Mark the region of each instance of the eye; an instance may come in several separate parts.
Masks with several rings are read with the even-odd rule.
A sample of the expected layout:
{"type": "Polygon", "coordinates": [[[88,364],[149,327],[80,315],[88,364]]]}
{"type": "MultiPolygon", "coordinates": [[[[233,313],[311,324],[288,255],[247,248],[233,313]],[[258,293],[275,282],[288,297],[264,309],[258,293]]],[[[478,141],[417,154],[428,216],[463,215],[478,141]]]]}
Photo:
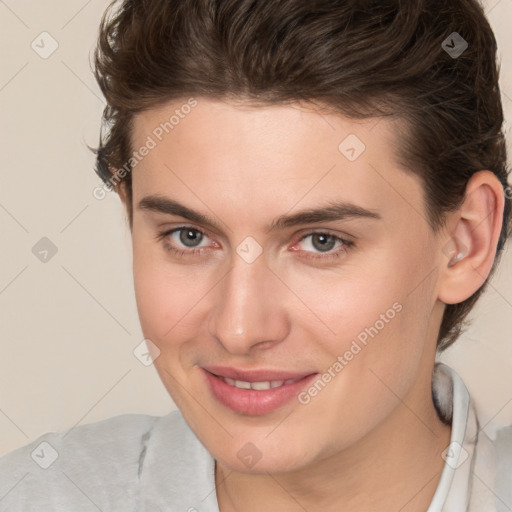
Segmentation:
{"type": "MultiPolygon", "coordinates": [[[[342,238],[327,232],[318,232],[316,231],[305,234],[299,241],[300,243],[310,238],[310,241],[304,244],[306,251],[299,250],[299,252],[311,253],[314,253],[302,256],[311,259],[319,259],[323,260],[337,258],[341,256],[354,246],[354,242],[342,238]],[[318,251],[316,255],[314,251],[318,251]],[[336,246],[336,250],[333,250],[336,246]]],[[[296,249],[291,249],[295,251],[296,249]]]]}
{"type": "Polygon", "coordinates": [[[199,245],[205,238],[209,238],[205,232],[201,230],[187,226],[180,226],[180,227],[160,233],[157,238],[162,241],[165,249],[169,251],[182,256],[196,254],[204,251],[205,247],[199,245]]]}

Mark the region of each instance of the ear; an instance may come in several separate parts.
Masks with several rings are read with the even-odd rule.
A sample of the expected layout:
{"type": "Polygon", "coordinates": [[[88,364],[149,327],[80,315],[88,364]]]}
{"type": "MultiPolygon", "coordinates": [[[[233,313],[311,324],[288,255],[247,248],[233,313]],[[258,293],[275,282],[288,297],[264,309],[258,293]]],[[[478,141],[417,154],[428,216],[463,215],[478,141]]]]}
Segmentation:
{"type": "Polygon", "coordinates": [[[491,171],[479,171],[472,176],[468,182],[464,201],[457,211],[450,214],[447,224],[450,239],[443,244],[443,263],[440,276],[438,296],[439,300],[447,304],[453,304],[462,302],[471,296],[483,285],[489,274],[494,261],[503,221],[504,199],[504,189],[497,177],[491,171]]]}

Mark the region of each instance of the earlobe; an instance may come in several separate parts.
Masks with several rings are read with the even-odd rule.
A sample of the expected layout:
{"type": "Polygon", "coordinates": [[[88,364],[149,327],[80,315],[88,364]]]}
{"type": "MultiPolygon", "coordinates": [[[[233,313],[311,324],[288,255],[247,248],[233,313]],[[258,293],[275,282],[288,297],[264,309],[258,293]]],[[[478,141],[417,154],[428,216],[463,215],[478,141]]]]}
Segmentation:
{"type": "Polygon", "coordinates": [[[443,258],[443,264],[438,295],[439,300],[447,304],[461,303],[475,293],[485,282],[492,268],[503,221],[504,199],[504,192],[503,187],[496,176],[491,171],[479,171],[473,175],[467,184],[465,198],[458,210],[451,215],[449,232],[451,238],[442,246],[443,258]]]}

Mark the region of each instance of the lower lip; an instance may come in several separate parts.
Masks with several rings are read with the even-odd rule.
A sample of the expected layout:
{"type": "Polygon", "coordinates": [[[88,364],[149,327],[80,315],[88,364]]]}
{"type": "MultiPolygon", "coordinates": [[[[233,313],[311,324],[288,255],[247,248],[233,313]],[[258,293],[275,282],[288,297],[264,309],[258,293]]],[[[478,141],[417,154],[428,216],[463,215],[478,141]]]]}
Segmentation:
{"type": "Polygon", "coordinates": [[[272,388],[265,390],[242,389],[229,385],[220,378],[201,368],[210,390],[217,400],[230,409],[236,412],[249,415],[262,415],[272,412],[286,404],[296,396],[319,375],[317,374],[312,374],[292,383],[286,384],[276,388],[272,388]]]}

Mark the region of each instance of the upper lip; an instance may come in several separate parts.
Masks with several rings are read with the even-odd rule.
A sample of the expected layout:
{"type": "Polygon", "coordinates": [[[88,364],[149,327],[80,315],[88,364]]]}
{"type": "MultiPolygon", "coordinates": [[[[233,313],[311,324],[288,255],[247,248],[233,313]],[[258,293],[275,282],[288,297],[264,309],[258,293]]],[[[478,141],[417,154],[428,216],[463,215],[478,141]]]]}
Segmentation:
{"type": "Polygon", "coordinates": [[[284,370],[258,369],[245,370],[232,367],[211,365],[207,366],[202,366],[203,369],[215,375],[242,381],[249,382],[283,381],[290,380],[296,380],[311,375],[317,372],[293,372],[284,370]]]}

